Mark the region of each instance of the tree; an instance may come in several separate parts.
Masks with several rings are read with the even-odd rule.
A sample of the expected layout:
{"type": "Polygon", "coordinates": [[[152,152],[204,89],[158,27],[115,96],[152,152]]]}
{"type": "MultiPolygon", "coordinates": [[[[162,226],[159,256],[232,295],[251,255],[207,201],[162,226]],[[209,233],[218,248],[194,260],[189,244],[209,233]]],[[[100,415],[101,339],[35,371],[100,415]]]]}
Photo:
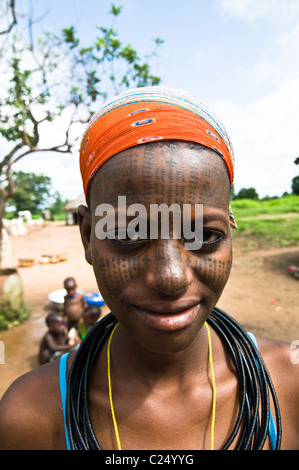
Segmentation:
{"type": "Polygon", "coordinates": [[[292,179],[292,194],[299,195],[299,176],[297,176],[292,179]]]}
{"type": "Polygon", "coordinates": [[[234,198],[235,199],[251,199],[258,200],[259,198],[258,194],[255,189],[256,188],[242,188],[234,198]]]}
{"type": "Polygon", "coordinates": [[[51,183],[51,179],[47,176],[41,175],[37,175],[33,173],[27,173],[20,171],[16,172],[13,172],[12,178],[15,189],[13,196],[9,199],[9,203],[15,207],[17,212],[19,211],[28,210],[34,215],[43,205],[50,195],[51,183]]]}
{"type": "MultiPolygon", "coordinates": [[[[149,63],[139,57],[137,51],[129,44],[123,45],[115,29],[97,25],[95,38],[91,44],[82,44],[73,26],[67,27],[58,33],[45,33],[39,41],[34,41],[34,29],[35,21],[32,15],[26,18],[17,12],[18,0],[2,0],[2,6],[6,6],[0,17],[0,72],[3,84],[8,83],[0,92],[0,132],[7,152],[0,157],[0,244],[6,203],[15,191],[12,176],[12,167],[20,159],[35,152],[56,152],[68,154],[75,149],[82,134],[82,125],[87,122],[101,101],[112,93],[117,93],[128,87],[135,86],[155,85],[160,82],[160,78],[152,74],[149,63]]],[[[112,4],[110,13],[114,19],[120,15],[122,9],[112,4]]],[[[150,57],[154,55],[163,41],[154,39],[155,47],[150,57]]]]}
{"type": "Polygon", "coordinates": [[[51,213],[53,216],[58,215],[59,215],[64,212],[64,207],[68,201],[68,200],[62,198],[61,194],[57,191],[56,190],[53,196],[54,200],[54,201],[49,207],[49,209],[51,213]]]}

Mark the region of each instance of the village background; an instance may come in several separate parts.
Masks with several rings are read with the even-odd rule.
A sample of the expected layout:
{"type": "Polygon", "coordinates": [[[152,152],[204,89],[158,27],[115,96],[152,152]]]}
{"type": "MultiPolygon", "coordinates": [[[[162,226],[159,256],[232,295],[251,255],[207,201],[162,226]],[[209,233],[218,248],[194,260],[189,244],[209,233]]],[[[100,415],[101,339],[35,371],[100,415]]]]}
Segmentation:
{"type": "MultiPolygon", "coordinates": [[[[291,347],[299,343],[299,307],[298,284],[295,267],[299,265],[299,201],[298,174],[299,132],[299,93],[298,89],[299,67],[299,8],[296,1],[252,0],[186,1],[142,2],[124,0],[121,12],[108,1],[98,2],[88,0],[83,7],[80,1],[33,0],[29,2],[15,2],[20,15],[33,15],[37,20],[33,29],[36,40],[46,31],[55,32],[74,24],[79,38],[89,44],[92,26],[112,24],[125,43],[130,42],[139,49],[149,67],[148,71],[161,78],[161,84],[186,89],[211,103],[230,131],[236,154],[236,182],[232,196],[232,207],[240,230],[233,234],[234,256],[232,273],[219,305],[254,333],[289,342],[291,347]],[[149,54],[152,38],[156,38],[153,55],[149,54]]],[[[54,306],[49,299],[49,294],[61,290],[65,277],[74,276],[83,293],[98,293],[92,268],[85,260],[77,223],[77,206],[84,201],[78,166],[78,146],[74,145],[68,153],[35,151],[16,162],[12,168],[16,189],[14,198],[8,199],[4,223],[5,233],[2,250],[2,269],[14,269],[22,283],[23,303],[17,314],[2,308],[0,314],[0,397],[15,378],[39,365],[37,359],[39,343],[46,330],[45,316],[54,306]]],[[[1,139],[3,157],[8,154],[13,140],[8,140],[4,117],[8,105],[3,106],[3,89],[0,93],[1,139]]],[[[54,123],[49,119],[50,128],[44,128],[42,135],[43,144],[52,144],[56,135],[54,123]]],[[[76,47],[76,37],[69,36],[65,38],[73,51],[76,47]]],[[[23,94],[27,93],[25,66],[18,77],[23,77],[23,94]]],[[[81,106],[79,90],[73,90],[72,100],[81,106]]],[[[1,0],[1,12],[12,2],[1,0]]],[[[2,82],[12,85],[13,79],[5,80],[2,73],[2,82]]],[[[1,188],[6,188],[4,178],[0,180],[1,188]]],[[[9,118],[16,119],[15,109],[9,118]]],[[[83,126],[78,126],[78,139],[83,126]]]]}

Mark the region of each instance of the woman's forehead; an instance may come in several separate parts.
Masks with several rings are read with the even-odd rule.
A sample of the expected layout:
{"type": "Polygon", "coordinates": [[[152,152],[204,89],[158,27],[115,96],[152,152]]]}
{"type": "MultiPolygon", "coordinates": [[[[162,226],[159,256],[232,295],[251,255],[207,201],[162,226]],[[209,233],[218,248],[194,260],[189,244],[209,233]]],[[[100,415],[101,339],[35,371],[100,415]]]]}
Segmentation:
{"type": "Polygon", "coordinates": [[[202,199],[214,206],[223,205],[223,201],[229,200],[230,184],[226,166],[215,152],[198,144],[175,141],[153,143],[127,149],[107,161],[94,176],[90,189],[90,200],[94,203],[104,202],[116,205],[119,196],[126,195],[128,204],[144,202],[145,204],[154,203],[191,203],[202,199]]]}
{"type": "Polygon", "coordinates": [[[80,153],[80,167],[85,195],[87,196],[89,186],[99,168],[108,160],[126,149],[145,144],[149,144],[153,142],[167,142],[171,140],[177,140],[185,142],[193,142],[202,145],[216,153],[226,166],[230,181],[230,187],[233,183],[234,169],[234,154],[230,140],[224,127],[220,121],[203,102],[185,91],[153,86],[154,87],[143,87],[128,91],[113,98],[100,108],[90,121],[83,138],[80,153]]]}

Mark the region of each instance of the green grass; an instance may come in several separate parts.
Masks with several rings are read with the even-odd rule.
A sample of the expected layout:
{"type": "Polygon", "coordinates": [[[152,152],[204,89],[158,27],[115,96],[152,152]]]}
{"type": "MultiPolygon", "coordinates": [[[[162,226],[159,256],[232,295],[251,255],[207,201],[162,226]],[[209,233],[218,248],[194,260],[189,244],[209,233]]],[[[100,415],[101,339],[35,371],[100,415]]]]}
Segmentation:
{"type": "Polygon", "coordinates": [[[238,226],[239,232],[233,234],[233,237],[242,237],[246,246],[255,248],[260,247],[282,247],[299,245],[299,196],[286,196],[286,197],[261,201],[249,200],[236,200],[231,203],[232,209],[238,226]],[[281,217],[292,212],[296,216],[290,217],[281,217]]]}
{"type": "MultiPolygon", "coordinates": [[[[56,214],[53,214],[53,217],[54,221],[62,221],[66,220],[66,216],[65,211],[62,211],[56,214]]],[[[10,220],[14,218],[16,218],[16,216],[15,212],[6,212],[5,217],[6,219],[10,220]]],[[[32,217],[33,220],[42,218],[41,212],[36,214],[33,214],[32,217]]]]}
{"type": "Polygon", "coordinates": [[[247,221],[238,220],[238,226],[239,232],[232,236],[243,236],[246,244],[251,243],[252,246],[271,246],[282,247],[298,245],[299,243],[299,216],[297,217],[284,219],[280,218],[267,220],[263,219],[247,221]]]}
{"type": "Polygon", "coordinates": [[[298,213],[299,217],[299,196],[294,195],[284,196],[286,197],[265,200],[257,201],[256,200],[244,199],[235,200],[231,201],[231,205],[234,215],[236,219],[246,217],[257,216],[265,214],[269,215],[273,215],[284,214],[294,212],[298,213]]]}
{"type": "Polygon", "coordinates": [[[56,214],[53,215],[54,222],[55,221],[65,221],[66,219],[66,215],[64,211],[63,212],[56,214]]]}

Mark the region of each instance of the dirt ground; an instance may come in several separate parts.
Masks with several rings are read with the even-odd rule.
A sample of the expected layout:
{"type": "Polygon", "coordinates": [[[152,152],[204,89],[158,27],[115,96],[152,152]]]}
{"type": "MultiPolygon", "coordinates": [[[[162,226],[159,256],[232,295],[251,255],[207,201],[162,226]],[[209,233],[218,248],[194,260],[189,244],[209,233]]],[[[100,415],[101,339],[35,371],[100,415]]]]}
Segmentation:
{"type": "MultiPolygon", "coordinates": [[[[92,269],[85,260],[77,226],[66,226],[64,222],[52,222],[39,227],[31,227],[27,235],[10,237],[14,255],[6,266],[17,267],[23,281],[25,302],[31,309],[30,320],[11,330],[0,332],[0,340],[4,342],[5,352],[5,364],[0,364],[0,397],[14,380],[22,374],[38,366],[37,355],[40,339],[46,330],[45,319],[49,307],[48,294],[52,291],[63,287],[63,281],[66,277],[74,276],[80,289],[86,292],[96,292],[97,288],[92,269]],[[42,254],[66,254],[68,260],[54,264],[39,264],[42,254]],[[18,258],[32,258],[36,261],[32,267],[18,267],[18,258]]],[[[242,323],[245,328],[256,334],[290,342],[299,339],[299,281],[287,274],[287,267],[294,264],[299,266],[299,247],[256,250],[245,248],[243,238],[239,234],[234,240],[234,258],[231,276],[218,305],[242,323]]]]}

